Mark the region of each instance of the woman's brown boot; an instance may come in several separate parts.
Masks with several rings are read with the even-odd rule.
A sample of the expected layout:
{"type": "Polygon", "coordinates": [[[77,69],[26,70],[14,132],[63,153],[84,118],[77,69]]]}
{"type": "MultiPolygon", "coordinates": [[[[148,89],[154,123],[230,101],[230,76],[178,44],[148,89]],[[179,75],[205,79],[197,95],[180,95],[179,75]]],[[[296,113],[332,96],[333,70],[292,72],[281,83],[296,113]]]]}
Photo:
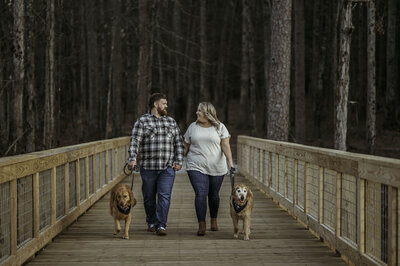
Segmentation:
{"type": "Polygon", "coordinates": [[[206,233],[206,223],[204,222],[199,222],[199,228],[197,234],[199,236],[204,236],[206,233]]]}
{"type": "Polygon", "coordinates": [[[218,231],[218,229],[217,218],[211,218],[211,231],[218,231]]]}

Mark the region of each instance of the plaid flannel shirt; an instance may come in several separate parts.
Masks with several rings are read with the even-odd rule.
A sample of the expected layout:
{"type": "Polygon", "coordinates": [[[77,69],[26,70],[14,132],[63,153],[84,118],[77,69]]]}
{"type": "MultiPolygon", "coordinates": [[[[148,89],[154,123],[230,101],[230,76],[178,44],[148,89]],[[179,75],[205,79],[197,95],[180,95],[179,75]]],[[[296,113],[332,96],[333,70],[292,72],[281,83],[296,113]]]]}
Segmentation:
{"type": "Polygon", "coordinates": [[[139,153],[140,166],[147,170],[163,170],[175,163],[181,165],[183,164],[184,145],[179,128],[175,120],[168,116],[162,116],[159,118],[150,113],[146,113],[137,120],[132,130],[131,141],[129,151],[129,156],[128,161],[137,161],[137,156],[139,153]]]}

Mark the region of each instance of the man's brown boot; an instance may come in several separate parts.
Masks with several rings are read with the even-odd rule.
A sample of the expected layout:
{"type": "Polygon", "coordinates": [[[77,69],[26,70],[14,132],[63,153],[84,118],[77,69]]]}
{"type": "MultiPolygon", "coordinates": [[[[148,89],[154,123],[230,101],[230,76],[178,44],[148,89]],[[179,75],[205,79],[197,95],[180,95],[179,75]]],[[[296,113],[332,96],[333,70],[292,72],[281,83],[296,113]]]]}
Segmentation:
{"type": "Polygon", "coordinates": [[[211,231],[218,231],[218,229],[217,218],[211,218],[211,231]]]}
{"type": "Polygon", "coordinates": [[[206,223],[204,222],[199,222],[199,228],[197,234],[199,236],[204,236],[206,233],[206,223]]]}

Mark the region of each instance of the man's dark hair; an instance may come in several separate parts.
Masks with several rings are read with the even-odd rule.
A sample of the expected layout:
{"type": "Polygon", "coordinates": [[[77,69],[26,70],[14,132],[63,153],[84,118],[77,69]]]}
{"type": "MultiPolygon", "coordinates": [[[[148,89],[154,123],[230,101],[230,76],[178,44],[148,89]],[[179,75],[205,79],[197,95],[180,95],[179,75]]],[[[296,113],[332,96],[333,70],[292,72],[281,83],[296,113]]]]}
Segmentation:
{"type": "Polygon", "coordinates": [[[167,96],[165,94],[159,93],[154,93],[150,96],[149,103],[149,108],[150,112],[151,110],[154,106],[154,103],[161,99],[167,99],[167,96]]]}

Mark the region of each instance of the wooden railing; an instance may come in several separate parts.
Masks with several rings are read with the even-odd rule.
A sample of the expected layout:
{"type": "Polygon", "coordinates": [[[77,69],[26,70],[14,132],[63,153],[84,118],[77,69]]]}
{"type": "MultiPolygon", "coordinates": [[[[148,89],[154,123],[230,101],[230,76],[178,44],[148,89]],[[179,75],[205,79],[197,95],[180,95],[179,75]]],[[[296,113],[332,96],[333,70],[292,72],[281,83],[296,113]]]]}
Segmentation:
{"type": "Polygon", "coordinates": [[[398,189],[400,185],[400,160],[313,147],[284,142],[273,141],[244,136],[239,136],[237,149],[238,153],[238,165],[239,171],[272,197],[277,203],[331,247],[341,254],[343,258],[357,265],[399,265],[399,257],[400,240],[398,231],[400,218],[398,189]]]}
{"type": "Polygon", "coordinates": [[[123,168],[126,159],[129,142],[129,137],[123,137],[114,139],[99,141],[17,156],[0,158],[0,264],[11,265],[21,265],[49,242],[64,229],[74,221],[124,177],[123,168]]]}

